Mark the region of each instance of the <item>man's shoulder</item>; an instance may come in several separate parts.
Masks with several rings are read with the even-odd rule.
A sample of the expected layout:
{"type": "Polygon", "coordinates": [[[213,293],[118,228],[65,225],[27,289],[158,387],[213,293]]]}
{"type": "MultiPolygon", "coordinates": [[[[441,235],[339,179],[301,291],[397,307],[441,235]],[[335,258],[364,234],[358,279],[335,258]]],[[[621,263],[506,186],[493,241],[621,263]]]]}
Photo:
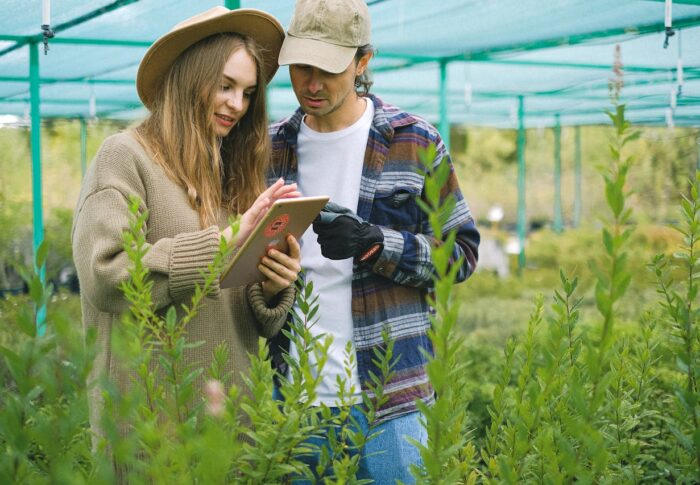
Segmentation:
{"type": "Polygon", "coordinates": [[[423,118],[415,114],[409,112],[395,105],[383,101],[379,98],[375,96],[373,99],[378,108],[382,110],[387,121],[395,131],[411,131],[420,133],[431,138],[438,136],[438,131],[433,125],[423,118]]]}
{"type": "Polygon", "coordinates": [[[274,139],[280,135],[283,131],[283,128],[288,125],[293,115],[294,114],[290,114],[290,115],[278,120],[273,122],[269,124],[268,129],[269,135],[274,139]]]}
{"type": "Polygon", "coordinates": [[[289,129],[292,132],[298,132],[304,114],[299,107],[298,109],[289,115],[272,123],[268,127],[268,131],[273,142],[286,138],[286,133],[289,129]]]}

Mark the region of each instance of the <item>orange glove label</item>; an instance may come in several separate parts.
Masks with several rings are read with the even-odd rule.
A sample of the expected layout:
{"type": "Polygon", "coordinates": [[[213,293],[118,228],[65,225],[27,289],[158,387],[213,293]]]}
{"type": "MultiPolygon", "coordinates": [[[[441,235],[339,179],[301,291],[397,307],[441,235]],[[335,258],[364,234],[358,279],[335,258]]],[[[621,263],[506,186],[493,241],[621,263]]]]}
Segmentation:
{"type": "Polygon", "coordinates": [[[359,259],[360,262],[363,262],[369,259],[382,249],[382,245],[380,244],[373,244],[359,259]]]}

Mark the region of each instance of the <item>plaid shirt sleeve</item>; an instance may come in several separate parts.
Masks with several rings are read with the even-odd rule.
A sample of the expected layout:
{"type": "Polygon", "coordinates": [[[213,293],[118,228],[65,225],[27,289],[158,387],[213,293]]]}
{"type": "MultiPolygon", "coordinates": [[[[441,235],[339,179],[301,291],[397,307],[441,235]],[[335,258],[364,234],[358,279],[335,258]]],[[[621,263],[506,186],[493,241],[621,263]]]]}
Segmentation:
{"type": "MultiPolygon", "coordinates": [[[[435,268],[432,261],[432,249],[437,243],[426,217],[419,232],[398,231],[387,227],[379,226],[384,236],[384,248],[373,265],[373,271],[384,276],[401,285],[430,288],[434,283],[435,268]]],[[[453,263],[461,262],[461,266],[456,277],[456,282],[464,281],[474,272],[478,258],[478,248],[480,237],[468,205],[461,193],[450,156],[439,134],[435,131],[436,158],[431,162],[434,169],[445,159],[450,167],[450,175],[441,192],[442,202],[451,194],[456,202],[454,209],[444,226],[444,236],[451,231],[456,231],[456,242],[453,249],[452,258],[453,263]]]]}

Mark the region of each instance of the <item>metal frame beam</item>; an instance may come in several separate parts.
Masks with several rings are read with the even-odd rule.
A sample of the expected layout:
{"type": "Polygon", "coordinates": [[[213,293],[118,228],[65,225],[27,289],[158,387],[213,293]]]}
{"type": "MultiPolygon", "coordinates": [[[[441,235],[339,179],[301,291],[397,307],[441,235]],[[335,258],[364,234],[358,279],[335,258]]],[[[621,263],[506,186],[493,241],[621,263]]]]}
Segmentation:
{"type": "MultiPolygon", "coordinates": [[[[544,61],[520,59],[484,58],[482,59],[463,60],[459,59],[449,59],[450,62],[469,62],[508,65],[520,65],[529,67],[552,68],[581,69],[602,70],[611,71],[613,68],[613,64],[583,63],[552,61],[544,61]]],[[[410,67],[416,64],[423,64],[431,62],[438,62],[443,58],[439,57],[423,56],[406,56],[395,54],[380,53],[376,55],[378,59],[394,59],[406,61],[406,62],[394,65],[388,65],[376,67],[372,69],[374,73],[387,72],[410,67]]],[[[676,69],[675,65],[671,67],[658,67],[634,65],[625,65],[623,69],[627,72],[644,73],[664,73],[676,69]]],[[[700,72],[700,66],[685,66],[683,71],[689,73],[696,72],[700,72]]]]}
{"type": "Polygon", "coordinates": [[[87,122],[85,118],[80,118],[80,147],[81,175],[81,180],[85,176],[87,165],[87,122]]]}
{"type": "Polygon", "coordinates": [[[50,43],[55,44],[89,45],[104,46],[132,47],[139,48],[148,48],[154,41],[135,40],[117,39],[80,38],[70,37],[56,37],[51,39],[50,43]]]}
{"type": "Polygon", "coordinates": [[[574,134],[574,197],[573,220],[573,227],[579,227],[581,223],[582,211],[582,168],[581,145],[581,131],[580,126],[576,126],[574,134]]]}
{"type": "MultiPolygon", "coordinates": [[[[392,66],[383,66],[381,70],[389,70],[402,69],[414,65],[430,62],[434,62],[444,59],[450,62],[457,61],[494,61],[492,56],[519,53],[552,47],[571,46],[581,44],[593,40],[628,35],[635,35],[639,36],[661,32],[665,30],[664,22],[657,22],[634,27],[621,27],[563,37],[559,37],[518,44],[479,50],[470,51],[447,56],[413,56],[405,54],[388,52],[377,56],[379,58],[401,59],[405,62],[392,66]]],[[[674,21],[674,29],[681,29],[700,25],[700,16],[697,15],[674,21]]]]}
{"type": "MultiPolygon", "coordinates": [[[[40,267],[36,267],[38,251],[44,240],[43,196],[42,187],[41,144],[41,126],[39,76],[39,48],[37,42],[30,42],[29,47],[30,64],[29,65],[30,80],[31,138],[32,184],[33,219],[33,256],[35,264],[35,270],[39,275],[42,285],[45,286],[46,280],[46,274],[45,261],[40,267]]],[[[36,322],[38,335],[43,335],[45,331],[46,306],[36,307],[36,322]]]]}
{"type": "MultiPolygon", "coordinates": [[[[469,60],[483,58],[487,59],[494,54],[499,54],[529,51],[553,47],[569,46],[581,44],[591,40],[621,36],[626,35],[633,35],[637,36],[662,32],[666,29],[664,22],[654,22],[654,23],[638,26],[624,27],[620,27],[593,32],[526,43],[521,44],[517,46],[506,46],[499,48],[486,49],[458,55],[451,57],[451,59],[469,60]]],[[[696,26],[700,25],[700,15],[697,15],[674,21],[674,28],[679,29],[696,26]]]]}
{"type": "MultiPolygon", "coordinates": [[[[486,60],[478,60],[474,62],[485,62],[490,64],[513,65],[517,65],[529,67],[554,68],[579,69],[586,69],[612,71],[614,66],[610,64],[579,63],[569,62],[544,61],[517,59],[490,59],[486,60]]],[[[647,73],[666,73],[676,69],[676,65],[669,67],[659,67],[632,65],[623,65],[624,72],[647,73]]],[[[700,72],[700,66],[684,66],[684,72],[700,72]]]]}
{"type": "MultiPolygon", "coordinates": [[[[89,100],[88,98],[74,98],[70,99],[62,98],[42,98],[42,104],[74,105],[88,104],[89,100]]],[[[135,102],[130,100],[108,99],[100,99],[100,104],[113,105],[127,107],[142,107],[143,105],[139,102],[135,102]]],[[[24,97],[22,98],[16,98],[0,100],[0,103],[27,103],[31,101],[31,97],[24,97]]]]}
{"type": "MultiPolygon", "coordinates": [[[[556,94],[562,98],[571,97],[577,100],[604,101],[609,99],[607,88],[607,79],[604,84],[593,86],[575,86],[563,88],[556,90],[525,92],[493,91],[479,91],[472,94],[472,98],[498,99],[502,98],[511,99],[519,95],[530,97],[549,97],[556,94]],[[588,92],[599,92],[602,94],[584,94],[588,92]]],[[[416,95],[431,97],[439,96],[440,91],[436,89],[407,87],[405,88],[389,88],[380,90],[385,93],[416,95]]],[[[647,80],[627,81],[627,86],[662,84],[670,84],[669,79],[657,79],[655,80],[647,80]]],[[[270,89],[290,89],[292,83],[279,81],[270,84],[270,89]]],[[[462,91],[454,89],[448,90],[447,94],[448,98],[456,98],[461,99],[464,95],[462,91]]],[[[686,83],[700,78],[700,71],[696,74],[689,74],[685,76],[686,83]]],[[[694,105],[697,98],[684,96],[677,100],[678,102],[684,101],[694,105]]]]}
{"type": "MultiPolygon", "coordinates": [[[[115,0],[114,2],[89,12],[76,18],[53,27],[54,33],[61,32],[105,14],[132,3],[139,0],[115,0]]],[[[23,46],[33,42],[38,43],[43,41],[43,34],[38,34],[34,36],[24,36],[20,39],[14,39],[16,44],[0,51],[0,57],[23,46]]],[[[57,38],[53,38],[50,43],[60,42],[57,38]]],[[[0,40],[4,40],[1,36],[0,40]]]]}
{"type": "MultiPolygon", "coordinates": [[[[674,0],[674,3],[681,4],[695,5],[699,5],[700,7],[700,0],[674,0]]],[[[651,1],[663,2],[666,0],[652,0],[651,1]]]]}
{"type": "MultiPolygon", "coordinates": [[[[132,85],[136,82],[132,79],[94,79],[86,77],[79,77],[77,78],[40,78],[39,80],[40,84],[69,83],[81,83],[104,84],[119,84],[132,85]]],[[[0,82],[28,82],[30,81],[29,77],[17,76],[0,76],[0,82]]]]}
{"type": "Polygon", "coordinates": [[[439,98],[439,109],[440,113],[439,132],[446,147],[449,151],[450,145],[450,124],[447,99],[447,84],[448,82],[447,61],[440,61],[439,98]]]}
{"type": "Polygon", "coordinates": [[[518,275],[522,274],[526,264],[525,245],[527,233],[526,222],[526,171],[525,154],[526,136],[524,122],[525,111],[524,110],[524,98],[522,95],[518,97],[518,122],[517,145],[518,175],[518,183],[517,230],[519,243],[518,268],[518,275]]]}
{"type": "Polygon", "coordinates": [[[555,124],[553,128],[554,134],[554,199],[553,228],[554,232],[559,233],[563,232],[562,196],[561,185],[561,133],[560,114],[555,114],[555,124]]]}

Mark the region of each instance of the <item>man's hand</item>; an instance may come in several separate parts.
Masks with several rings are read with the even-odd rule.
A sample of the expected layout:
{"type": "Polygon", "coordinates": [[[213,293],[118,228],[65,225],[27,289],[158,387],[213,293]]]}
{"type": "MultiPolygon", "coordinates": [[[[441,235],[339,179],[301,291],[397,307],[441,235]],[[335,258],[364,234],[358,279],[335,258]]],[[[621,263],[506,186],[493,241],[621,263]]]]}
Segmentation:
{"type": "Polygon", "coordinates": [[[313,222],[313,230],[317,235],[323,256],[333,260],[340,260],[353,257],[361,261],[372,261],[379,253],[383,245],[384,236],[381,230],[376,226],[364,221],[349,209],[334,203],[329,202],[313,222]]]}

